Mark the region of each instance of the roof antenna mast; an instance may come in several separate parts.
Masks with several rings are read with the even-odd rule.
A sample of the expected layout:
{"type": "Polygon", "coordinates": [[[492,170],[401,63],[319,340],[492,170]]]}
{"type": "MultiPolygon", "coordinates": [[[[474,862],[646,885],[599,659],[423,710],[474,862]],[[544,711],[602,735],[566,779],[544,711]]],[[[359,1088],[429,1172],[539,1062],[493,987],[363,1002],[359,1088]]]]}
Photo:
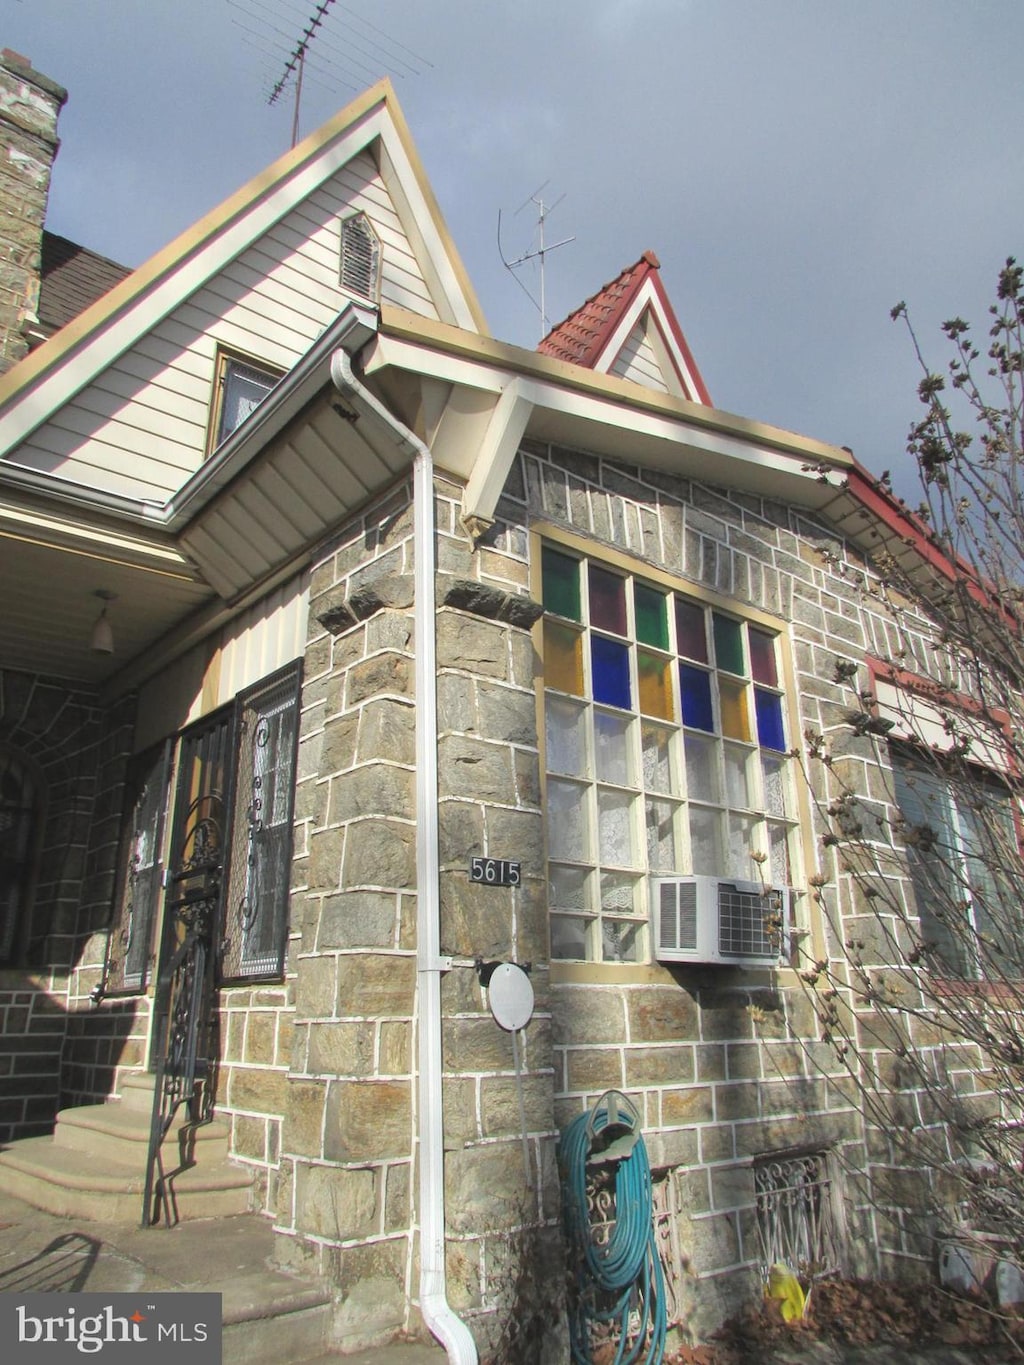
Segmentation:
{"type": "Polygon", "coordinates": [[[297,42],[288,58],[283,72],[268,98],[267,105],[273,105],[281,94],[291,74],[297,71],[295,86],[295,101],[293,118],[291,147],[296,146],[298,136],[303,73],[307,49],[330,8],[335,0],[319,0],[316,10],[309,20],[302,36],[297,42]]]}
{"type": "Polygon", "coordinates": [[[541,340],[550,329],[546,311],[545,282],[545,258],[547,254],[575,240],[574,235],[548,245],[545,238],[546,219],[566,196],[560,196],[553,205],[544,204],[543,192],[549,182],[545,181],[516,211],[517,216],[530,202],[538,209],[537,247],[510,261],[505,256],[501,242],[501,212],[499,208],[497,234],[499,255],[504,266],[511,272],[540,314],[541,340]],[[516,268],[533,259],[539,260],[540,287],[540,298],[538,302],[515,273],[516,268]]]}

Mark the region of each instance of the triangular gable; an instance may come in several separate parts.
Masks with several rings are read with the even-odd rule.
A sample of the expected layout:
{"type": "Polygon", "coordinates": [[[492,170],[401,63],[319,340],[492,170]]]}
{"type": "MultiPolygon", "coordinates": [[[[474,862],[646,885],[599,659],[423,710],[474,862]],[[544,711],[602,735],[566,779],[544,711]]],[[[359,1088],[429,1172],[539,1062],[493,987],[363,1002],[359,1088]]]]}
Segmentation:
{"type": "Polygon", "coordinates": [[[543,354],[636,382],[646,387],[711,406],[710,397],[660,279],[660,264],[654,253],[647,250],[637,262],[629,266],[556,327],[541,341],[538,350],[543,354]]]}
{"type": "Polygon", "coordinates": [[[80,483],[163,500],[205,457],[205,422],[213,376],[212,352],[218,345],[256,355],[272,368],[289,369],[342,308],[333,240],[340,210],[349,202],[379,216],[383,247],[381,299],[474,332],[487,333],[482,313],[424,174],[389,82],[372,88],[107,293],[0,379],[0,449],[8,458],[80,483]],[[136,401],[160,413],[140,426],[128,409],[136,401]]]}

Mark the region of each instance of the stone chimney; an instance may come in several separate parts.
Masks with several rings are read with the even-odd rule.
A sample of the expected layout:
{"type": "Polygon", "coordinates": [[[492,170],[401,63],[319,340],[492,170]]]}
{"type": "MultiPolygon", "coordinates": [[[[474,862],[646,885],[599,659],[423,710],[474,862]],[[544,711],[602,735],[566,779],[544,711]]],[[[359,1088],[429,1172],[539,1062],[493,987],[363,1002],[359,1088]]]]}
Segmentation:
{"type": "Polygon", "coordinates": [[[32,69],[30,60],[6,48],[0,52],[0,374],[7,370],[29,350],[23,327],[35,320],[39,294],[42,238],[52,167],[59,143],[56,133],[58,116],[68,92],[51,80],[32,69]]]}

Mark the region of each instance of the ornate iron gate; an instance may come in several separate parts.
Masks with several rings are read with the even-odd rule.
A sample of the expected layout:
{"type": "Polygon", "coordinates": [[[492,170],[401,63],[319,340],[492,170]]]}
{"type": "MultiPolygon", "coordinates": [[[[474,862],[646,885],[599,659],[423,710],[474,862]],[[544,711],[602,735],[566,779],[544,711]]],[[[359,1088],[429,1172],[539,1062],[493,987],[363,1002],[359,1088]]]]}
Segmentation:
{"type": "Polygon", "coordinates": [[[232,716],[230,711],[218,713],[183,734],[176,785],[167,899],[155,1004],[153,1065],[155,1082],[142,1218],[143,1226],[159,1220],[161,1212],[168,1226],[176,1221],[172,1176],[193,1164],[194,1128],[212,1117],[217,1049],[217,1013],[215,1005],[215,935],[219,921],[226,843],[232,716]],[[164,1169],[163,1142],[180,1114],[183,1118],[177,1164],[170,1172],[164,1169]]]}

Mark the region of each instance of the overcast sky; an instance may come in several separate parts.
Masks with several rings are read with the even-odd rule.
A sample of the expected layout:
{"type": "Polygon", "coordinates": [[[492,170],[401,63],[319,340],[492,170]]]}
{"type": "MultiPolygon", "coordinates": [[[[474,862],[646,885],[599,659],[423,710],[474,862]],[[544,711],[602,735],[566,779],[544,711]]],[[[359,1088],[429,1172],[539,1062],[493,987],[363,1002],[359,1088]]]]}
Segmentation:
{"type": "MultiPolygon", "coordinates": [[[[379,75],[390,74],[437,196],[495,335],[531,347],[540,337],[536,264],[509,273],[497,254],[498,213],[506,258],[537,248],[535,194],[556,205],[547,222],[547,243],[575,238],[546,257],[546,312],[555,323],[650,247],[661,258],[662,276],[716,406],[850,447],[874,473],[892,469],[900,492],[917,502],[902,450],[915,411],[917,373],[905,334],[888,319],[891,305],[904,298],[936,363],[943,358],[939,322],[958,313],[984,328],[998,269],[1008,254],[1021,255],[1024,218],[1024,2],[1018,0],[382,0],[334,0],[310,49],[300,129],[309,133],[379,75]]],[[[272,107],[268,96],[321,0],[0,0],[0,40],[68,89],[47,226],[127,265],[140,262],[288,148],[295,100],[290,85],[272,107]]]]}

